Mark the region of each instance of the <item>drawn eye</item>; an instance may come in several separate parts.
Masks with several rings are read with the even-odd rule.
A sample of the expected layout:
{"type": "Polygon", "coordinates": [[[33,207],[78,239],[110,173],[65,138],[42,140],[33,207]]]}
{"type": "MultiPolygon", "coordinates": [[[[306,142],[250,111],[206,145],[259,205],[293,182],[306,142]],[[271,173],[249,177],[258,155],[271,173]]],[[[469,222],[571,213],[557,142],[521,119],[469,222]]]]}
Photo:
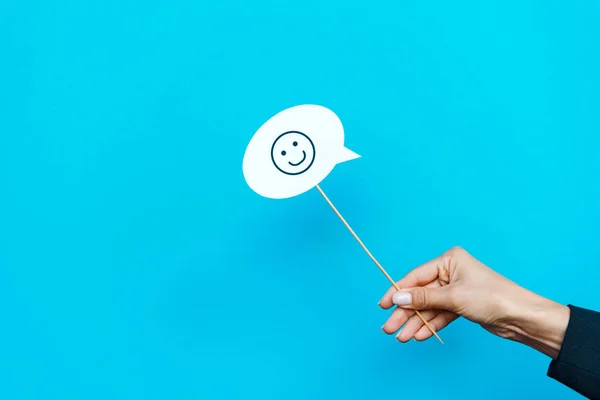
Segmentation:
{"type": "Polygon", "coordinates": [[[283,156],[285,156],[287,154],[286,151],[282,151],[281,154],[283,156]]]}
{"type": "Polygon", "coordinates": [[[298,144],[298,142],[294,141],[293,144],[293,146],[297,146],[298,144]]]}

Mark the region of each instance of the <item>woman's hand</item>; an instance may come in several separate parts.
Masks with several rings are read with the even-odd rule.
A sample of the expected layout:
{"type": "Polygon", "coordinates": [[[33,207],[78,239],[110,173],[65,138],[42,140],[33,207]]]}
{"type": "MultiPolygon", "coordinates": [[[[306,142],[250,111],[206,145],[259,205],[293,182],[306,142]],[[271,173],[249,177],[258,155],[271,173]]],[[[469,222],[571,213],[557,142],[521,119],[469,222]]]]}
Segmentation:
{"type": "Polygon", "coordinates": [[[412,310],[422,310],[421,314],[437,332],[441,330],[460,316],[479,324],[487,330],[501,337],[523,343],[553,358],[558,355],[567,326],[570,312],[569,308],[537,295],[521,287],[497,273],[474,258],[463,249],[453,248],[441,256],[413,270],[397,283],[401,289],[398,293],[395,288],[391,287],[378,304],[385,309],[398,305],[382,328],[388,334],[396,333],[403,324],[405,327],[396,335],[399,341],[406,342],[413,338],[419,341],[429,339],[433,335],[412,310]]]}

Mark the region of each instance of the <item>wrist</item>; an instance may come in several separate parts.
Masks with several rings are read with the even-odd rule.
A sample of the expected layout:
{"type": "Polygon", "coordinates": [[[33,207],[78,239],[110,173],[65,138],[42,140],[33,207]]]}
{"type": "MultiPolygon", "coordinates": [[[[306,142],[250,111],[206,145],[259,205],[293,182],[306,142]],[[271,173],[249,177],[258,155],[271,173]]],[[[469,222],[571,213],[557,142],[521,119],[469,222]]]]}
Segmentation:
{"type": "Polygon", "coordinates": [[[570,316],[570,309],[563,305],[529,292],[519,304],[515,304],[511,326],[515,334],[515,340],[535,349],[555,360],[558,355],[564,339],[570,316]]]}

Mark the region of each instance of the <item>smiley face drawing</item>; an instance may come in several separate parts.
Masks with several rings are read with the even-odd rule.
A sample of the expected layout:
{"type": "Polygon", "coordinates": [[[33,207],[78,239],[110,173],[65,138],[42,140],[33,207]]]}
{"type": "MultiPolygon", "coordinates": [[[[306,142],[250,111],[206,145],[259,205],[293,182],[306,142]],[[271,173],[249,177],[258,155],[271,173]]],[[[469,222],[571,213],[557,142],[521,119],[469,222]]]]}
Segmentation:
{"type": "Polygon", "coordinates": [[[315,159],[316,153],[314,145],[311,139],[304,133],[297,131],[289,131],[280,135],[274,142],[271,151],[271,156],[273,163],[278,170],[287,175],[299,175],[307,171],[313,164],[315,159]]]}
{"type": "Polygon", "coordinates": [[[312,189],[327,177],[337,165],[361,157],[344,145],[344,128],[340,119],[334,112],[325,107],[312,104],[302,104],[285,109],[272,116],[258,128],[248,143],[242,162],[242,172],[248,186],[260,196],[271,199],[285,199],[300,195],[312,189]]]}

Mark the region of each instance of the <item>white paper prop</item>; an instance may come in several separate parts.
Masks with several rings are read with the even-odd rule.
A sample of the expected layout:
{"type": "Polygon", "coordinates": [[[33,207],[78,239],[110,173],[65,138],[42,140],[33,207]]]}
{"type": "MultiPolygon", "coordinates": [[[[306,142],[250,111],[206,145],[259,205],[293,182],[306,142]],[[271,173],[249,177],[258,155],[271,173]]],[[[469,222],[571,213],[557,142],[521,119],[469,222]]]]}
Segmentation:
{"type": "MultiPolygon", "coordinates": [[[[340,119],[329,109],[316,105],[300,105],[282,111],[271,118],[255,133],[247,147],[243,161],[243,173],[246,181],[252,190],[264,197],[275,199],[282,199],[297,196],[315,187],[372,260],[396,289],[400,290],[395,282],[371,253],[324,192],[319,184],[333,169],[337,164],[361,157],[344,146],[344,130],[340,119]]],[[[439,340],[443,343],[439,336],[418,310],[414,312],[439,340]]]]}
{"type": "Polygon", "coordinates": [[[278,199],[293,197],[308,191],[324,180],[337,164],[361,157],[344,146],[344,130],[340,119],[329,109],[316,105],[299,105],[280,112],[267,121],[255,134],[247,147],[243,162],[243,174],[250,188],[263,197],[278,199]]]}

